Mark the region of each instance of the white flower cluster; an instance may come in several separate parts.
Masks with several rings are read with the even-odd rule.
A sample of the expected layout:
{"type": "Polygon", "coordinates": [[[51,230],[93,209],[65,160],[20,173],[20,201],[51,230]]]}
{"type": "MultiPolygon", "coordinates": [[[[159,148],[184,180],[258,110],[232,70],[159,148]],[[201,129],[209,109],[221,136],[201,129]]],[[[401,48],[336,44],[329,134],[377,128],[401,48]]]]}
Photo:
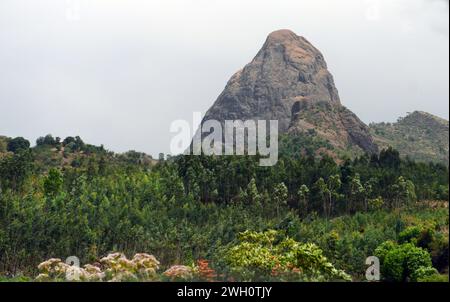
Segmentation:
{"type": "Polygon", "coordinates": [[[107,280],[112,282],[129,281],[137,280],[144,281],[153,281],[156,277],[156,273],[159,268],[160,262],[152,255],[141,253],[134,256],[132,260],[127,259],[122,253],[115,253],[101,259],[100,262],[105,269],[104,271],[106,275],[107,280]]]}
{"type": "Polygon", "coordinates": [[[38,267],[40,273],[36,279],[38,281],[64,280],[73,281],[99,281],[103,279],[105,275],[100,268],[92,265],[86,265],[82,268],[75,266],[71,266],[61,261],[62,260],[57,258],[53,258],[41,263],[38,267]]]}
{"type": "Polygon", "coordinates": [[[98,281],[118,282],[123,281],[155,281],[160,263],[153,255],[145,254],[136,254],[132,260],[127,259],[124,254],[118,253],[113,253],[101,259],[98,265],[87,264],[82,268],[68,265],[57,258],[52,258],[38,265],[40,273],[36,279],[38,281],[56,281],[60,280],[93,282],[98,281]]]}
{"type": "Polygon", "coordinates": [[[163,275],[164,275],[169,278],[173,281],[182,280],[184,281],[192,279],[194,276],[194,270],[190,267],[182,265],[174,265],[164,272],[163,275]]]}

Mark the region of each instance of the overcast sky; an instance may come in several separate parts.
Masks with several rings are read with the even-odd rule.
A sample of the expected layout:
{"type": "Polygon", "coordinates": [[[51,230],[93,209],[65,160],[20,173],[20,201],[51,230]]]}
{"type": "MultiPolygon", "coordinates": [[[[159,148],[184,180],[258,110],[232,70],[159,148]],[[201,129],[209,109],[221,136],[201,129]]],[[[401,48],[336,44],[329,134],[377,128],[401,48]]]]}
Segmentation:
{"type": "Polygon", "coordinates": [[[0,0],[0,135],[23,136],[34,142],[37,137],[50,133],[56,136],[80,135],[85,141],[120,152],[132,149],[156,155],[160,152],[168,152],[171,135],[169,129],[172,121],[178,119],[192,120],[192,111],[205,112],[214,102],[231,76],[254,57],[269,33],[278,29],[288,28],[305,37],[322,51],[334,76],[343,104],[352,110],[365,122],[393,121],[411,111],[422,110],[449,119],[449,56],[448,1],[441,0],[174,0],[0,0]]]}

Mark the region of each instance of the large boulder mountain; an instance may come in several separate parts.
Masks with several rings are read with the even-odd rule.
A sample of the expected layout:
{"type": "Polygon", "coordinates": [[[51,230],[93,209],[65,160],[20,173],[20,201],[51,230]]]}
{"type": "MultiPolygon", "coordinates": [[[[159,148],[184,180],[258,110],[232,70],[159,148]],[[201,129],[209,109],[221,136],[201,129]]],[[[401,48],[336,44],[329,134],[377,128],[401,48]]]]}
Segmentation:
{"type": "Polygon", "coordinates": [[[377,144],[383,148],[391,146],[398,150],[403,156],[407,156],[415,160],[428,162],[429,161],[444,163],[448,165],[449,161],[449,122],[446,120],[425,112],[417,111],[407,115],[406,117],[400,119],[395,123],[374,123],[370,125],[371,130],[377,144]]]}
{"type": "Polygon", "coordinates": [[[342,105],[332,76],[328,69],[324,58],[320,51],[304,38],[297,35],[289,30],[279,30],[270,34],[263,46],[254,59],[241,70],[234,74],[217,100],[205,115],[203,122],[210,120],[216,120],[222,123],[227,120],[279,120],[279,135],[286,134],[293,136],[310,136],[325,143],[327,151],[336,155],[342,152],[360,153],[365,152],[373,153],[378,151],[378,147],[374,142],[369,128],[354,114],[342,105]]]}

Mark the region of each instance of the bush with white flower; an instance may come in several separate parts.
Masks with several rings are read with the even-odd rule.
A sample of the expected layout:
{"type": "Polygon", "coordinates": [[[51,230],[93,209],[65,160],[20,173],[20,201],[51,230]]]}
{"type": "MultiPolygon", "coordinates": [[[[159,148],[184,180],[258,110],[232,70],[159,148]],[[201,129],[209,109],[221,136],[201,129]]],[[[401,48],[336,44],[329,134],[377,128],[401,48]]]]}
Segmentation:
{"type": "Polygon", "coordinates": [[[41,263],[38,267],[40,274],[37,276],[36,281],[79,281],[90,282],[107,281],[111,282],[132,281],[156,281],[158,277],[157,272],[160,266],[160,262],[152,255],[141,253],[134,256],[132,260],[127,259],[125,255],[121,253],[113,253],[101,259],[99,264],[94,265],[88,264],[82,268],[75,266],[71,266],[61,261],[61,259],[53,258],[41,263]]]}

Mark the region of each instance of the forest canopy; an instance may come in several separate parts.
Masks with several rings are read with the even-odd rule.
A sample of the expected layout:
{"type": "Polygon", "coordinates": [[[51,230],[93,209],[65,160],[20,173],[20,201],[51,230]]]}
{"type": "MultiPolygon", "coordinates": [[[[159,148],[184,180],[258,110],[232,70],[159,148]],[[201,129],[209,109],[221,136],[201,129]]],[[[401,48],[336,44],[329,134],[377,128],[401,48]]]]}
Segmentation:
{"type": "Polygon", "coordinates": [[[21,138],[5,140],[0,155],[0,275],[9,278],[24,278],[32,281],[39,273],[38,265],[48,259],[65,259],[70,256],[78,256],[83,265],[96,263],[111,253],[121,253],[117,259],[125,259],[141,253],[151,254],[159,263],[151,280],[166,280],[180,274],[190,280],[299,281],[364,280],[367,267],[365,261],[368,256],[379,256],[382,267],[382,279],[388,281],[432,281],[448,279],[448,167],[440,164],[417,162],[401,158],[396,150],[388,148],[375,155],[364,155],[338,163],[332,158],[284,153],[275,167],[259,167],[257,157],[239,156],[216,157],[212,156],[179,156],[157,161],[142,153],[132,151],[124,154],[117,154],[85,143],[78,136],[62,139],[45,136],[32,149],[29,142],[21,138]]]}

